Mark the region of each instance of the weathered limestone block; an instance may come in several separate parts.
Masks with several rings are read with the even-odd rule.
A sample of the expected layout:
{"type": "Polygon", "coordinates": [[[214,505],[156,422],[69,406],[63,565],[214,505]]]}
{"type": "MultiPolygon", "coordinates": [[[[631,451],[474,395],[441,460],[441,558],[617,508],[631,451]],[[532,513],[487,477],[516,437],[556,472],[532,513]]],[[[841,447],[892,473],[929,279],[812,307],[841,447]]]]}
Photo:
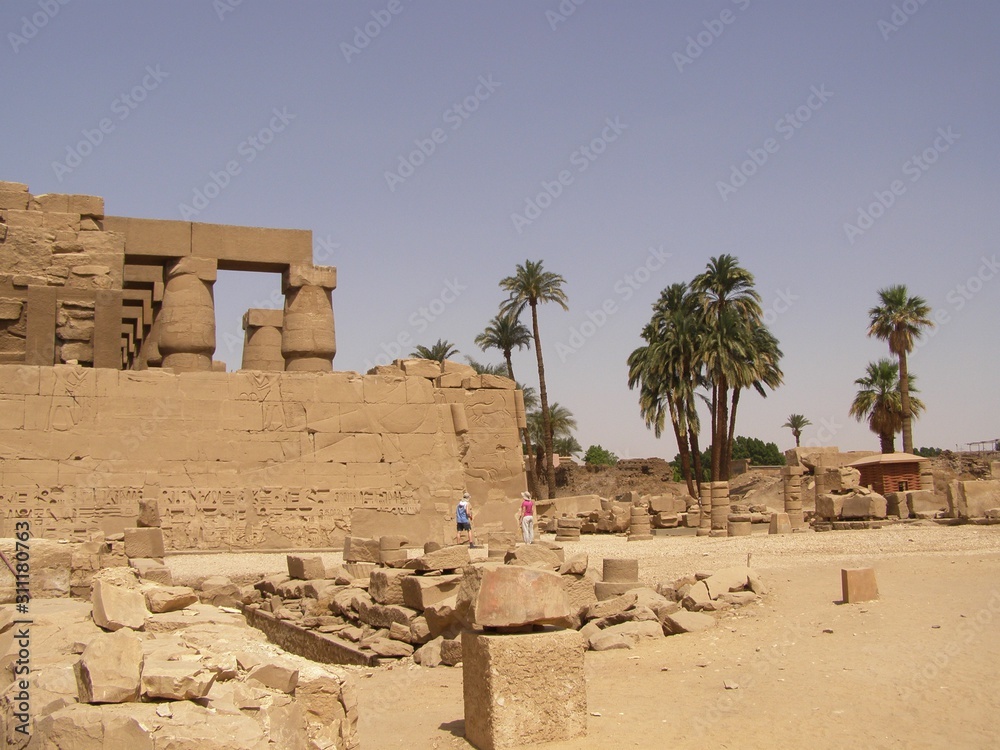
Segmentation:
{"type": "Polygon", "coordinates": [[[855,569],[841,569],[842,585],[843,603],[854,603],[879,599],[879,595],[874,568],[857,568],[855,569]]]}
{"type": "Polygon", "coordinates": [[[349,536],[345,538],[343,556],[345,563],[354,562],[379,563],[379,541],[376,539],[367,539],[349,536]]]}
{"type": "Polygon", "coordinates": [[[421,611],[432,605],[456,595],[462,579],[462,575],[450,575],[430,576],[410,575],[401,578],[403,605],[421,611]]]}
{"type": "Polygon", "coordinates": [[[389,629],[393,623],[409,626],[410,622],[420,613],[415,610],[402,605],[383,605],[361,601],[358,608],[358,615],[360,620],[374,628],[382,628],[389,629]]]}
{"type": "Polygon", "coordinates": [[[466,739],[482,750],[501,750],[531,744],[572,739],[585,736],[587,711],[582,637],[575,630],[565,630],[545,633],[499,636],[467,632],[463,634],[463,689],[466,739]]]}
{"type": "Polygon", "coordinates": [[[413,574],[409,570],[378,568],[372,571],[369,580],[369,594],[376,603],[387,605],[403,605],[405,601],[403,585],[403,580],[413,574]]]}
{"type": "Polygon", "coordinates": [[[984,518],[988,510],[1000,506],[1000,480],[990,480],[956,481],[949,484],[948,499],[950,512],[952,517],[963,518],[984,518]]]}
{"type": "Polygon", "coordinates": [[[634,589],[642,587],[642,585],[639,581],[625,582],[611,582],[599,581],[595,583],[595,592],[598,600],[602,601],[616,598],[634,589]]]}
{"type": "Polygon", "coordinates": [[[639,575],[639,564],[638,559],[627,559],[605,558],[603,562],[603,581],[611,583],[637,582],[639,575]]]}
{"type": "Polygon", "coordinates": [[[416,376],[434,379],[440,376],[442,371],[441,364],[439,361],[417,358],[396,360],[396,365],[401,368],[407,376],[416,376]]]}
{"type": "Polygon", "coordinates": [[[128,528],[124,530],[125,542],[125,555],[129,558],[151,558],[162,559],[165,555],[164,543],[162,529],[157,527],[150,528],[128,528]]]}
{"type": "Polygon", "coordinates": [[[216,678],[216,673],[205,668],[199,662],[185,661],[145,661],[142,668],[141,683],[142,694],[147,698],[160,698],[172,700],[191,700],[205,698],[216,678]]]}
{"type": "Polygon", "coordinates": [[[661,622],[665,633],[669,635],[701,631],[716,626],[716,619],[711,615],[700,612],[692,612],[682,609],[665,616],[661,622]]]}
{"type": "Polygon", "coordinates": [[[723,593],[744,590],[747,584],[751,570],[744,566],[736,566],[720,569],[703,581],[712,599],[716,598],[723,593]]]}
{"type": "Polygon", "coordinates": [[[777,512],[771,514],[769,528],[769,534],[775,535],[780,534],[788,534],[792,532],[792,528],[790,519],[788,513],[781,513],[777,512]]]}
{"type": "Polygon", "coordinates": [[[844,496],[824,494],[816,497],[815,506],[817,517],[827,520],[834,520],[840,518],[844,502],[844,496]]]}
{"type": "Polygon", "coordinates": [[[77,674],[81,700],[88,703],[119,703],[139,700],[140,682],[143,661],[143,653],[139,638],[131,630],[121,630],[114,633],[98,635],[90,641],[80,657],[77,674]]]}
{"type": "Polygon", "coordinates": [[[454,570],[462,568],[470,562],[470,555],[468,547],[464,545],[450,545],[427,553],[420,557],[410,560],[405,564],[404,568],[420,571],[433,571],[454,570]]]}
{"type": "Polygon", "coordinates": [[[299,670],[288,665],[276,662],[267,662],[254,667],[247,676],[247,682],[257,682],[268,688],[289,694],[294,693],[299,677],[299,670]]]}
{"type": "Polygon", "coordinates": [[[655,619],[645,619],[636,621],[629,621],[607,627],[589,638],[589,646],[592,650],[599,651],[624,648],[631,649],[642,640],[657,639],[661,638],[665,635],[659,621],[655,619]]]}
{"type": "Polygon", "coordinates": [[[506,553],[505,560],[509,565],[535,567],[546,570],[557,570],[561,565],[561,560],[557,553],[539,544],[519,545],[513,550],[506,553]]]}
{"type": "Polygon", "coordinates": [[[551,572],[518,566],[483,565],[466,567],[457,596],[456,610],[460,619],[469,627],[494,627],[513,628],[536,624],[568,625],[574,613],[571,608],[568,597],[560,582],[560,577],[551,572]]]}
{"type": "Polygon", "coordinates": [[[172,574],[169,568],[157,560],[146,558],[133,558],[129,560],[129,565],[134,569],[141,579],[153,583],[157,583],[166,586],[173,585],[172,574]]]}
{"type": "Polygon", "coordinates": [[[883,496],[873,492],[867,495],[849,495],[844,499],[840,517],[845,520],[874,518],[881,519],[887,517],[887,501],[883,496]]]}
{"type": "Polygon", "coordinates": [[[141,498],[139,501],[139,514],[137,520],[137,526],[147,528],[157,528],[161,526],[161,521],[158,502],[156,498],[141,498]]]}
{"type": "Polygon", "coordinates": [[[585,609],[598,601],[596,593],[594,580],[582,575],[560,575],[560,583],[565,591],[569,600],[571,609],[577,616],[581,616],[585,609]]]}
{"type": "Polygon", "coordinates": [[[145,602],[149,612],[155,614],[180,610],[198,602],[198,595],[191,588],[183,586],[161,586],[144,591],[145,602]]]}
{"type": "Polygon", "coordinates": [[[290,554],[286,556],[286,562],[289,578],[301,580],[311,580],[322,579],[326,577],[326,570],[322,557],[315,555],[306,556],[290,554]]]}
{"type": "Polygon", "coordinates": [[[94,581],[91,598],[94,623],[105,630],[116,631],[124,628],[135,630],[143,629],[146,617],[150,614],[145,605],[143,594],[138,591],[118,587],[99,579],[94,581]]]}
{"type": "Polygon", "coordinates": [[[402,658],[410,656],[414,653],[414,647],[410,644],[397,640],[386,638],[375,638],[367,646],[377,655],[381,657],[394,658],[402,658]]]}

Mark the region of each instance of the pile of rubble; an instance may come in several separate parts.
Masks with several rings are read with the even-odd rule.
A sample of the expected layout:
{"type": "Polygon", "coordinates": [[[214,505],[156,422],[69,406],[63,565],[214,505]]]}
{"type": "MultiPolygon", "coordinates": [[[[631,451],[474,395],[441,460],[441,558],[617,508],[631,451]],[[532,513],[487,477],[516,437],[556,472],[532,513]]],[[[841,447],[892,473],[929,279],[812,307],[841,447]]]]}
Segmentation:
{"type": "MultiPolygon", "coordinates": [[[[140,750],[167,748],[252,748],[264,750],[269,747],[358,748],[356,699],[347,675],[337,669],[314,664],[278,649],[245,622],[241,614],[198,602],[198,593],[187,587],[169,587],[140,581],[132,568],[108,568],[95,574],[91,602],[77,599],[31,600],[31,666],[28,735],[16,731],[26,696],[9,669],[4,669],[0,691],[0,732],[12,742],[7,747],[83,748],[112,746],[140,750]]],[[[0,607],[0,653],[8,653],[17,616],[9,606],[0,607]]]]}
{"type": "MultiPolygon", "coordinates": [[[[596,650],[629,647],[640,637],[662,636],[704,629],[715,624],[713,613],[755,601],[764,589],[758,577],[749,568],[727,569],[714,574],[700,573],[650,588],[639,581],[638,560],[605,559],[602,574],[596,571],[585,554],[566,555],[562,547],[546,541],[505,550],[475,550],[478,559],[472,560],[468,546],[458,545],[434,549],[432,544],[421,557],[394,560],[392,565],[352,562],[326,569],[320,556],[288,555],[288,573],[270,576],[256,583],[244,597],[247,619],[291,650],[297,647],[314,659],[320,649],[330,653],[329,660],[374,665],[385,659],[411,657],[424,666],[457,665],[462,661],[461,632],[477,620],[463,615],[463,590],[486,571],[503,570],[523,587],[511,585],[508,606],[526,608],[535,606],[531,600],[566,601],[568,610],[548,623],[579,630],[588,646],[596,650]]],[[[372,541],[350,539],[348,556],[356,556],[359,543],[373,549],[372,541]]],[[[488,626],[513,627],[517,624],[506,621],[488,626]]]]}

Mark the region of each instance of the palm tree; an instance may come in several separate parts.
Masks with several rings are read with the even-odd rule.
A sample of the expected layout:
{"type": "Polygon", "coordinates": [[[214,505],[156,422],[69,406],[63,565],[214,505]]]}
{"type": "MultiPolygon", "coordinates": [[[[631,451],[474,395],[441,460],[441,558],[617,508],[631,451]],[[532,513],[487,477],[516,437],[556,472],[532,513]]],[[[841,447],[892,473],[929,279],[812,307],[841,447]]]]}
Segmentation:
{"type": "Polygon", "coordinates": [[[529,346],[532,339],[531,333],[524,324],[520,321],[519,316],[509,311],[497,315],[489,323],[484,331],[475,337],[475,343],[484,351],[493,348],[502,352],[507,368],[507,377],[514,379],[513,369],[511,356],[514,349],[521,349],[529,346]]]}
{"type": "Polygon", "coordinates": [[[506,365],[502,363],[483,363],[478,361],[471,357],[466,356],[467,363],[480,375],[492,375],[504,377],[508,377],[508,369],[506,365]]]}
{"type": "Polygon", "coordinates": [[[763,326],[759,295],[754,288],[754,277],[750,272],[740,266],[736,257],[726,254],[710,259],[705,271],[694,278],[691,286],[699,301],[704,317],[705,334],[703,353],[707,376],[712,388],[712,427],[711,476],[713,480],[724,479],[728,474],[730,408],[729,391],[731,386],[738,388],[754,380],[750,372],[757,366],[753,363],[748,371],[747,362],[755,362],[753,331],[763,326]]]}
{"type": "Polygon", "coordinates": [[[696,407],[695,389],[704,382],[700,357],[701,315],[697,299],[683,282],[673,284],[662,291],[658,300],[653,306],[653,317],[640,334],[646,344],[635,349],[628,358],[630,390],[639,386],[640,412],[648,429],[652,428],[657,439],[661,436],[666,417],[669,416],[680,456],[682,472],[692,497],[700,497],[693,477],[701,474],[700,450],[698,446],[699,418],[696,407]]]}
{"type": "MultiPolygon", "coordinates": [[[[577,423],[571,411],[557,402],[552,402],[549,412],[550,418],[550,424],[553,434],[553,438],[565,438],[571,436],[573,430],[577,429],[577,423]]],[[[528,429],[532,437],[540,444],[544,443],[543,438],[544,422],[541,410],[536,410],[527,414],[528,429]]]]}
{"type": "Polygon", "coordinates": [[[571,435],[554,439],[554,448],[557,455],[564,456],[570,456],[583,451],[582,447],[574,436],[571,435]]]}
{"type": "Polygon", "coordinates": [[[796,448],[800,447],[800,438],[804,427],[813,424],[803,415],[794,413],[788,416],[787,422],[781,426],[791,428],[795,440],[796,448]]]}
{"type": "Polygon", "coordinates": [[[731,384],[733,388],[727,438],[722,455],[722,465],[723,479],[728,480],[733,449],[737,410],[742,389],[752,387],[762,396],[766,398],[765,386],[773,390],[782,384],[783,378],[778,362],[783,355],[778,346],[778,342],[765,325],[761,324],[749,333],[748,340],[749,344],[743,360],[735,363],[734,374],[731,384]]]}
{"type": "Polygon", "coordinates": [[[562,288],[565,280],[561,275],[543,270],[541,261],[526,260],[524,265],[517,264],[515,275],[503,278],[499,286],[510,294],[501,307],[501,314],[509,313],[518,317],[526,305],[531,308],[532,328],[539,378],[539,391],[546,460],[546,477],[549,497],[554,499],[556,490],[553,457],[553,433],[551,425],[537,315],[537,307],[539,303],[553,302],[568,311],[567,297],[562,288]]]}
{"type": "MultiPolygon", "coordinates": [[[[895,453],[895,434],[902,429],[902,392],[900,387],[899,370],[897,363],[887,358],[883,358],[875,362],[870,362],[867,367],[865,376],[854,381],[859,388],[848,413],[859,421],[867,420],[871,431],[878,435],[880,440],[880,449],[882,453],[895,453]]],[[[911,397],[910,402],[914,417],[918,415],[925,407],[918,397],[911,397]]],[[[908,391],[917,393],[913,376],[909,375],[908,391]]]]}
{"type": "Polygon", "coordinates": [[[898,357],[901,398],[903,451],[907,453],[913,453],[912,425],[913,407],[909,394],[907,355],[913,348],[914,342],[922,336],[922,329],[934,325],[929,316],[931,309],[925,300],[919,296],[909,297],[906,285],[896,285],[879,290],[880,305],[869,309],[870,326],[867,334],[888,342],[890,352],[898,357]]]}
{"type": "Polygon", "coordinates": [[[418,345],[410,355],[412,357],[427,359],[442,362],[447,359],[458,353],[457,347],[449,341],[440,339],[429,348],[423,345],[418,345]]]}

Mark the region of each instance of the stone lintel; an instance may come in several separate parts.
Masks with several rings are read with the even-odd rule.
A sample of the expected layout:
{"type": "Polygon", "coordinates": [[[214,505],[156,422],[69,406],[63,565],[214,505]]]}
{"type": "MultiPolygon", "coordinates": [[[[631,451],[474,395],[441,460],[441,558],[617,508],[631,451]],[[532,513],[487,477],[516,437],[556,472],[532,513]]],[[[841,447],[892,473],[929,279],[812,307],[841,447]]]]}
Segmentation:
{"type": "Polygon", "coordinates": [[[191,255],[191,222],[180,221],[109,216],[104,219],[104,230],[124,234],[126,259],[130,256],[145,256],[161,258],[177,258],[191,255]]]}
{"type": "Polygon", "coordinates": [[[248,327],[272,327],[282,329],[283,323],[284,311],[279,309],[271,309],[251,308],[244,313],[243,320],[243,330],[247,330],[248,327]]]}

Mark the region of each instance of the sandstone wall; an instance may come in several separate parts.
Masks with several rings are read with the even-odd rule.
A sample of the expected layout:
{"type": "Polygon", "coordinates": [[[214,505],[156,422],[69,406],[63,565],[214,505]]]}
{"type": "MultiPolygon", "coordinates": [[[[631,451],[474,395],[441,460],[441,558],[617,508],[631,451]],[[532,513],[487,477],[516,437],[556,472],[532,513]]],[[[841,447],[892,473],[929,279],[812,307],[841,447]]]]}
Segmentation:
{"type": "MultiPolygon", "coordinates": [[[[85,540],[94,530],[112,532],[134,524],[140,498],[157,498],[168,549],[233,549],[337,547],[349,531],[352,508],[369,509],[390,518],[436,514],[442,537],[454,535],[452,512],[463,489],[468,488],[480,510],[516,497],[526,487],[515,413],[515,384],[505,378],[456,378],[454,374],[421,376],[390,366],[364,376],[351,372],[310,373],[122,371],[71,366],[41,367],[0,364],[0,536],[11,536],[14,518],[30,518],[36,537],[85,540]]],[[[514,530],[513,514],[496,513],[498,530],[514,530]]]]}

